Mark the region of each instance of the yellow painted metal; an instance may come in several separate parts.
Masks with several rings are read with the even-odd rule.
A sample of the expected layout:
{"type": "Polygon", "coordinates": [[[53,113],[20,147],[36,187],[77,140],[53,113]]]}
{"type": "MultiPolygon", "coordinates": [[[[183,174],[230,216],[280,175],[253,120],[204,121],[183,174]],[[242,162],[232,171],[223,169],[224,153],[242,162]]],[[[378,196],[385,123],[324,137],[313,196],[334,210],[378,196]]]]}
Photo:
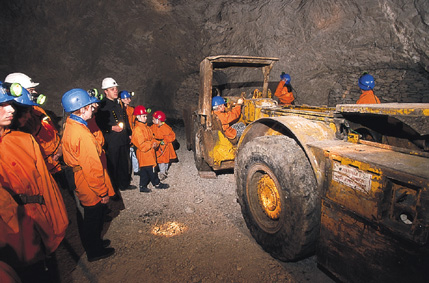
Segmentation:
{"type": "Polygon", "coordinates": [[[236,149],[228,139],[219,131],[218,132],[218,140],[217,140],[215,145],[211,151],[209,151],[209,155],[213,160],[215,165],[220,166],[221,162],[228,160],[234,160],[235,156],[236,149]]]}
{"type": "Polygon", "coordinates": [[[281,201],[279,193],[274,181],[268,174],[264,174],[257,182],[258,192],[258,199],[261,206],[266,215],[271,219],[275,220],[279,218],[281,210],[281,201]]]}
{"type": "Polygon", "coordinates": [[[359,134],[351,133],[349,133],[347,137],[347,140],[350,142],[354,143],[358,143],[359,141],[359,134]]]}
{"type": "Polygon", "coordinates": [[[400,116],[429,116],[429,103],[420,103],[416,104],[408,103],[384,103],[380,104],[345,104],[337,105],[336,108],[337,111],[343,113],[366,113],[383,115],[400,116]]]}

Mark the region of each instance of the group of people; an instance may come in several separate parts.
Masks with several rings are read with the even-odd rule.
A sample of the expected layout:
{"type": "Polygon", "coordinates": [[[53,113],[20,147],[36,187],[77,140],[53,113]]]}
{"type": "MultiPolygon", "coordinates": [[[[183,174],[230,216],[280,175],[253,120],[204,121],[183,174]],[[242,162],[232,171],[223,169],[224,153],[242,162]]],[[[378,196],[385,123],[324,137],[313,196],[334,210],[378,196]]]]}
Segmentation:
{"type": "MultiPolygon", "coordinates": [[[[218,95],[212,98],[212,106],[213,114],[220,120],[225,137],[234,145],[236,145],[245,128],[245,124],[241,122],[237,123],[241,116],[241,108],[243,104],[243,99],[239,98],[235,106],[230,111],[226,111],[225,103],[226,104],[225,99],[218,95]]],[[[375,84],[374,77],[366,72],[364,72],[360,77],[358,81],[358,85],[361,90],[361,95],[355,104],[379,104],[380,101],[373,91],[375,84]]],[[[291,84],[291,76],[283,71],[280,76],[280,80],[274,94],[278,100],[280,105],[294,105],[295,97],[293,93],[293,88],[291,84]]]]}
{"type": "Polygon", "coordinates": [[[103,219],[110,199],[121,200],[120,191],[135,189],[131,182],[131,171],[140,176],[140,192],[149,192],[149,182],[157,189],[168,189],[169,185],[160,182],[167,178],[170,162],[177,158],[173,145],[176,137],[172,128],[165,123],[166,116],[161,110],[153,113],[153,125],[147,125],[148,112],[145,107],[140,105],[134,108],[130,106],[131,94],[126,91],[118,92],[118,85],[113,78],[105,78],[102,83],[103,94],[78,88],[72,89],[63,94],[61,102],[64,110],[68,115],[60,133],[49,116],[37,102],[40,96],[35,89],[39,84],[23,73],[12,73],[6,77],[4,82],[0,82],[0,206],[0,280],[15,278],[14,271],[25,265],[30,265],[43,259],[54,252],[64,237],[69,219],[58,184],[72,188],[84,212],[81,230],[82,245],[90,262],[111,256],[116,250],[110,246],[110,241],[102,238],[103,219]],[[71,172],[72,183],[63,171],[71,172]]]}

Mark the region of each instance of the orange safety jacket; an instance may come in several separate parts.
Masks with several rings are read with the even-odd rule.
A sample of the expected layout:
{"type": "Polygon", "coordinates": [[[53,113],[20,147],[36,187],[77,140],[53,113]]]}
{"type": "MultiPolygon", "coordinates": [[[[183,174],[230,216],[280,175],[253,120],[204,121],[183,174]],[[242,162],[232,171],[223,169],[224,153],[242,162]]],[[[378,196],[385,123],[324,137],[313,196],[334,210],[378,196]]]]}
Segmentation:
{"type": "Polygon", "coordinates": [[[380,104],[380,101],[376,95],[374,94],[373,90],[362,90],[362,93],[356,104],[380,104]]]}
{"type": "Polygon", "coordinates": [[[61,166],[58,160],[54,160],[54,155],[61,151],[61,142],[60,137],[56,128],[51,119],[47,114],[45,110],[38,106],[32,106],[31,119],[29,119],[22,129],[24,132],[31,133],[39,145],[46,164],[50,173],[53,174],[61,171],[61,166]]]}
{"type": "Polygon", "coordinates": [[[135,126],[135,122],[136,116],[133,115],[134,111],[134,107],[133,107],[129,105],[127,106],[126,107],[126,111],[128,119],[130,125],[131,131],[133,130],[135,126]]]}
{"type": "Polygon", "coordinates": [[[232,124],[238,120],[241,114],[241,107],[240,105],[236,105],[231,111],[226,112],[214,111],[214,114],[216,114],[222,124],[222,128],[226,137],[230,139],[234,139],[235,138],[237,134],[236,130],[229,125],[232,124]]]}
{"type": "Polygon", "coordinates": [[[153,143],[155,142],[159,144],[154,137],[153,133],[150,127],[145,123],[140,122],[136,121],[135,127],[132,135],[131,142],[137,147],[136,154],[139,163],[139,167],[152,166],[157,166],[155,149],[153,147],[153,143]]]}
{"type": "Polygon", "coordinates": [[[30,134],[18,131],[13,131],[6,129],[0,139],[0,241],[0,254],[9,256],[10,261],[19,264],[31,264],[54,252],[64,237],[66,229],[69,223],[65,205],[60,191],[54,179],[48,171],[38,144],[30,134]]]}
{"type": "Polygon", "coordinates": [[[292,91],[289,92],[284,80],[281,80],[278,85],[274,95],[279,98],[279,103],[283,105],[292,105],[290,104],[294,101],[294,97],[292,91]]]}
{"type": "Polygon", "coordinates": [[[176,153],[173,146],[172,142],[174,142],[176,138],[175,134],[171,127],[164,123],[160,125],[154,124],[150,127],[154,135],[155,139],[161,142],[160,146],[156,150],[157,163],[169,163],[171,159],[176,159],[177,157],[176,153]],[[165,142],[163,145],[161,141],[165,142]]]}
{"type": "Polygon", "coordinates": [[[93,206],[100,202],[102,197],[107,196],[114,196],[114,192],[110,178],[107,172],[107,166],[102,162],[101,157],[103,153],[102,147],[86,125],[74,120],[69,117],[67,119],[62,141],[64,162],[69,166],[73,167],[76,190],[76,194],[83,206],[93,206]]]}

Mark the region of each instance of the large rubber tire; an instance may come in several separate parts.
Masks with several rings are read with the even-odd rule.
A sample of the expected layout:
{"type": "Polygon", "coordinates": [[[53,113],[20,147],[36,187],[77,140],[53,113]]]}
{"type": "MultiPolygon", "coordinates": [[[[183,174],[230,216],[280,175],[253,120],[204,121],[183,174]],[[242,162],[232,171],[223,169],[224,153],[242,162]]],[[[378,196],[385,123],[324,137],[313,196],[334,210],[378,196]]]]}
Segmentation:
{"type": "Polygon", "coordinates": [[[320,197],[312,167],[303,151],[293,139],[283,136],[262,136],[254,139],[239,149],[235,165],[235,175],[237,186],[237,193],[243,216],[252,235],[261,246],[275,258],[285,261],[295,261],[306,257],[314,253],[320,226],[320,197]]]}

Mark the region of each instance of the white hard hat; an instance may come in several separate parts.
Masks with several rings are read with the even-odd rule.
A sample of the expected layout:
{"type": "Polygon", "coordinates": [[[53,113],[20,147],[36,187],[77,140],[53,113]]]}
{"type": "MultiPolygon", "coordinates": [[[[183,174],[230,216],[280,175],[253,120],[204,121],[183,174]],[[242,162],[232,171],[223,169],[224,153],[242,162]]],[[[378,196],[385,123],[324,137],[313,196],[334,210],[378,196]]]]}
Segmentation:
{"type": "Polygon", "coordinates": [[[34,83],[30,77],[22,73],[17,73],[12,73],[8,75],[7,76],[4,81],[4,82],[9,83],[19,83],[22,87],[26,88],[26,89],[35,87],[39,85],[39,83],[34,83]]]}
{"type": "Polygon", "coordinates": [[[104,89],[107,89],[113,87],[117,87],[119,86],[116,81],[112,78],[108,77],[109,78],[104,78],[102,82],[102,87],[100,88],[104,89]]]}

